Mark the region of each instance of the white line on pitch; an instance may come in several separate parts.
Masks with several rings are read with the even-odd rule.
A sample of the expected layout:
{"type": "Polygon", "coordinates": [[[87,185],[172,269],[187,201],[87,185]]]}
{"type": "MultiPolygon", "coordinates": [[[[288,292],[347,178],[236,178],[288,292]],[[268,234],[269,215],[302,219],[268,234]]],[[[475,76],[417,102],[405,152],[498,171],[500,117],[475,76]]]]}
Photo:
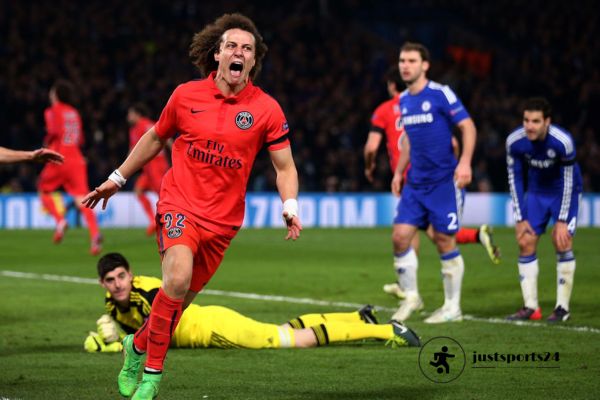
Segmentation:
{"type": "MultiPolygon", "coordinates": [[[[356,308],[361,308],[364,304],[357,303],[320,300],[309,298],[302,298],[274,295],[264,295],[253,293],[206,289],[199,294],[228,297],[241,298],[255,300],[315,305],[331,307],[356,308]]],[[[469,321],[496,324],[502,324],[532,327],[541,327],[588,333],[593,333],[600,334],[600,329],[591,327],[581,326],[549,325],[544,323],[527,321],[510,321],[498,318],[485,318],[468,315],[464,315],[464,319],[469,321]]],[[[0,270],[0,275],[8,277],[39,280],[56,281],[97,285],[98,279],[70,276],[30,273],[14,271],[0,270]]],[[[390,312],[396,311],[396,309],[382,306],[375,306],[378,310],[390,312]]]]}

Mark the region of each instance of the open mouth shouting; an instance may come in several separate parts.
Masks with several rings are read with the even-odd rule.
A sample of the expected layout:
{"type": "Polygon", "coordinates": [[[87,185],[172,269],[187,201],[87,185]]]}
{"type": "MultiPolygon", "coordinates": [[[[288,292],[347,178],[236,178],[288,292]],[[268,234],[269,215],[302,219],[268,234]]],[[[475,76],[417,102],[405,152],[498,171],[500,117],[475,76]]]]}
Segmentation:
{"type": "Polygon", "coordinates": [[[230,65],[230,72],[232,77],[235,78],[239,78],[242,76],[242,72],[244,68],[244,64],[240,61],[233,61],[230,65]]]}

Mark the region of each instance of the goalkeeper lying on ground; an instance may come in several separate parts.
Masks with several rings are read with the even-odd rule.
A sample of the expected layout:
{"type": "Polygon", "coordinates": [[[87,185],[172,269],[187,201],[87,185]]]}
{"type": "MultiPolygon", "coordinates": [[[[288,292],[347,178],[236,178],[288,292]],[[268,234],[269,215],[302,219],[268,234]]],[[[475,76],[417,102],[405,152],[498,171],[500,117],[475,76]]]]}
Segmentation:
{"type": "MultiPolygon", "coordinates": [[[[184,312],[171,340],[171,347],[188,348],[207,347],[260,349],[267,348],[310,347],[326,345],[330,343],[372,339],[386,340],[391,346],[420,346],[420,341],[416,334],[410,329],[395,321],[388,324],[378,324],[372,306],[366,306],[358,311],[345,313],[307,314],[280,325],[259,322],[244,316],[231,309],[219,306],[200,306],[192,303],[184,312]]],[[[109,253],[100,259],[97,266],[100,283],[107,291],[105,301],[107,313],[97,320],[97,332],[91,332],[84,342],[84,348],[90,352],[117,352],[122,350],[121,342],[125,335],[135,333],[144,323],[149,316],[152,302],[161,284],[160,279],[143,276],[133,276],[126,259],[120,253],[109,253]]]]}

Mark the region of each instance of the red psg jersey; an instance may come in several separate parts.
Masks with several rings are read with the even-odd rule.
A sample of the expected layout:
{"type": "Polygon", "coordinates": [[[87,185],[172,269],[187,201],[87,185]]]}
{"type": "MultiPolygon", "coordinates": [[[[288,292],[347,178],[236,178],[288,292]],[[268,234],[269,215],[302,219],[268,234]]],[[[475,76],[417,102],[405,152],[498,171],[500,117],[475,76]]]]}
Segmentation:
{"type": "Polygon", "coordinates": [[[371,118],[371,131],[375,131],[386,135],[386,145],[392,172],[395,171],[400,155],[399,144],[398,140],[404,131],[401,122],[401,118],[398,100],[398,96],[394,96],[394,97],[380,104],[374,112],[371,118]]]}
{"type": "Polygon", "coordinates": [[[180,85],[175,89],[155,126],[158,136],[163,139],[179,134],[172,147],[172,166],[163,179],[158,205],[158,213],[176,210],[182,210],[196,217],[205,228],[232,238],[243,222],[247,181],[257,154],[264,145],[271,151],[289,147],[287,134],[289,130],[283,111],[276,101],[250,82],[240,93],[233,97],[225,97],[214,83],[214,71],[207,79],[191,81],[180,85]]]}
{"type": "Polygon", "coordinates": [[[81,119],[77,110],[66,103],[58,102],[44,110],[44,116],[47,133],[44,141],[47,147],[63,154],[67,159],[75,157],[82,157],[80,149],[84,142],[81,119]]]}

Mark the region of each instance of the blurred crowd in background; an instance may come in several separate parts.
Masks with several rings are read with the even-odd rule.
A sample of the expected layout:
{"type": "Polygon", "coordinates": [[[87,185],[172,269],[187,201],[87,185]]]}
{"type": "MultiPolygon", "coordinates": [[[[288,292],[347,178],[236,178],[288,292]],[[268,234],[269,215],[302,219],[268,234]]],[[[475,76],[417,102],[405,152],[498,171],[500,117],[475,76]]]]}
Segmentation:
{"type": "MultiPolygon", "coordinates": [[[[391,178],[385,150],[382,145],[374,185],[364,179],[362,150],[369,130],[371,112],[388,97],[383,76],[389,66],[396,64],[400,45],[407,40],[423,42],[432,51],[431,79],[451,86],[466,105],[478,128],[478,141],[473,164],[474,180],[469,190],[484,192],[507,192],[504,143],[507,134],[521,123],[520,103],[526,98],[537,94],[547,97],[554,106],[554,121],[574,134],[586,191],[600,192],[600,123],[592,111],[600,111],[600,41],[596,40],[600,29],[595,1],[581,0],[575,6],[565,2],[514,2],[503,0],[491,2],[415,0],[391,1],[328,0],[203,2],[190,0],[76,2],[70,0],[17,2],[0,0],[0,146],[22,149],[40,148],[44,135],[43,111],[48,105],[48,89],[57,78],[65,78],[77,85],[77,106],[82,115],[86,137],[84,153],[87,157],[90,186],[99,185],[125,157],[128,150],[127,107],[136,102],[145,102],[156,120],[173,89],[180,83],[200,77],[187,57],[192,35],[224,12],[242,12],[253,19],[270,49],[256,83],[280,102],[288,119],[302,191],[387,191],[391,178]]],[[[0,166],[0,187],[3,192],[35,191],[39,165],[22,164],[0,166]]],[[[258,157],[248,191],[274,190],[274,173],[267,155],[258,157]]]]}

